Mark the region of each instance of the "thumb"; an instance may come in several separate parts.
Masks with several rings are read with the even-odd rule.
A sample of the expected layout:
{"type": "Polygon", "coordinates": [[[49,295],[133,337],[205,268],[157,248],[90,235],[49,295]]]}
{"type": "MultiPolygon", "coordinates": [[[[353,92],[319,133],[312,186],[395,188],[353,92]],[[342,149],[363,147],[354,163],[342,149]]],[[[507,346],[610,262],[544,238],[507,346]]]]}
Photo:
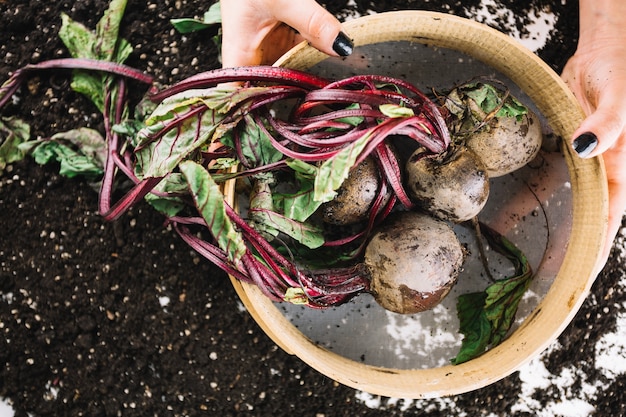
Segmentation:
{"type": "Polygon", "coordinates": [[[626,105],[623,99],[619,99],[614,93],[606,91],[598,107],[582,122],[578,129],[574,132],[572,144],[573,148],[580,156],[584,158],[597,156],[612,147],[626,130],[626,105]]]}
{"type": "Polygon", "coordinates": [[[296,1],[290,0],[285,2],[281,2],[281,7],[275,11],[277,19],[284,22],[299,32],[301,36],[309,42],[314,47],[322,52],[332,56],[347,56],[351,54],[353,50],[353,41],[342,31],[341,24],[335,17],[314,0],[304,0],[296,1]]]}

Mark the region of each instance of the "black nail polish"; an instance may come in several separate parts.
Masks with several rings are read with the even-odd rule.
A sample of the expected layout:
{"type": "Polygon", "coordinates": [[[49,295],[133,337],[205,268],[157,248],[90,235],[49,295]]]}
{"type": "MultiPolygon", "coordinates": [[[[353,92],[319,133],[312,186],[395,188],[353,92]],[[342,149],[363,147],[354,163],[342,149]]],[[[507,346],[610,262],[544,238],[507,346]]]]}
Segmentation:
{"type": "Polygon", "coordinates": [[[353,51],[353,43],[347,36],[344,32],[340,32],[337,36],[333,44],[333,50],[340,56],[344,57],[350,55],[353,51]]]}
{"type": "Polygon", "coordinates": [[[573,147],[579,156],[584,158],[590,154],[596,147],[598,143],[598,140],[596,135],[590,132],[587,132],[577,137],[573,142],[573,147]]]}

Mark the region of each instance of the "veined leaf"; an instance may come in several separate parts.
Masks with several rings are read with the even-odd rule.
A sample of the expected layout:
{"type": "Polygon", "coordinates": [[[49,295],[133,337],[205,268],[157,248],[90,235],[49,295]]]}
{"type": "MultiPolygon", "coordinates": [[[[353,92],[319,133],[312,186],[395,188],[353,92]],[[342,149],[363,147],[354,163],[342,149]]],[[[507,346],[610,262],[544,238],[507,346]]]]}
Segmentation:
{"type": "MultiPolygon", "coordinates": [[[[241,146],[243,156],[246,158],[246,165],[251,166],[259,166],[273,163],[283,159],[283,154],[274,147],[263,129],[259,127],[250,115],[245,115],[239,125],[238,133],[239,135],[239,146],[241,146]]],[[[236,148],[231,134],[222,136],[222,144],[236,148]]]]}
{"type": "Polygon", "coordinates": [[[241,235],[227,216],[224,201],[224,197],[219,187],[213,180],[204,167],[192,161],[183,161],[179,167],[187,182],[195,204],[220,248],[227,253],[229,260],[238,265],[242,257],[247,252],[247,248],[241,235]]]}
{"type": "Polygon", "coordinates": [[[465,94],[476,102],[485,113],[489,114],[501,106],[496,115],[499,117],[519,117],[528,113],[528,109],[520,102],[512,96],[508,96],[502,104],[502,93],[492,85],[481,83],[474,83],[463,88],[465,94]]]}
{"type": "Polygon", "coordinates": [[[220,87],[199,90],[188,90],[170,97],[163,101],[146,120],[146,126],[137,134],[138,177],[161,177],[167,175],[183,160],[187,158],[200,148],[216,140],[220,140],[224,133],[239,121],[240,117],[246,112],[247,104],[242,102],[267,90],[267,87],[252,88],[220,87]],[[224,127],[224,118],[229,115],[229,123],[224,127]],[[238,114],[233,114],[234,107],[238,114]]]}
{"type": "Polygon", "coordinates": [[[32,155],[37,163],[42,165],[54,161],[60,162],[60,174],[71,178],[79,175],[83,175],[89,177],[94,177],[102,175],[103,171],[101,167],[95,164],[93,160],[80,153],[66,145],[56,142],[42,142],[32,150],[32,155]]]}
{"type": "Polygon", "coordinates": [[[7,164],[21,160],[24,158],[27,152],[19,147],[19,145],[29,140],[30,136],[30,126],[22,120],[14,117],[8,118],[0,118],[0,173],[3,171],[7,164]]]}
{"type": "Polygon", "coordinates": [[[311,249],[318,248],[324,244],[324,238],[321,229],[313,225],[293,220],[283,215],[267,209],[249,209],[248,216],[254,216],[255,222],[261,223],[285,234],[311,249]]]}
{"type": "Polygon", "coordinates": [[[415,115],[414,111],[411,108],[389,103],[387,104],[383,104],[379,106],[380,111],[386,116],[392,118],[407,117],[411,117],[415,115]]]}
{"type": "Polygon", "coordinates": [[[98,131],[88,128],[79,128],[70,131],[58,133],[47,139],[41,139],[25,142],[19,145],[21,151],[32,154],[37,163],[44,164],[55,161],[60,163],[60,174],[69,177],[81,175],[91,178],[98,177],[103,174],[106,161],[106,144],[104,139],[98,131]]]}
{"type": "Polygon", "coordinates": [[[514,264],[516,271],[514,276],[498,280],[487,287],[484,292],[480,292],[461,295],[457,303],[457,314],[460,320],[460,331],[464,336],[460,350],[456,358],[452,359],[452,364],[458,364],[474,358],[483,353],[489,347],[496,346],[503,341],[513,322],[521,299],[530,285],[533,276],[531,268],[525,255],[509,240],[481,222],[480,227],[481,232],[493,249],[507,257],[514,264]]]}
{"type": "Polygon", "coordinates": [[[188,195],[188,185],[184,177],[179,173],[173,173],[168,175],[160,181],[154,189],[158,193],[150,193],[146,195],[145,200],[157,210],[169,217],[177,215],[185,206],[185,204],[181,197],[183,195],[188,195]]]}
{"type": "Polygon", "coordinates": [[[370,136],[368,132],[360,138],[356,140],[320,165],[314,184],[314,200],[320,203],[330,201],[337,195],[336,191],[347,177],[350,171],[360,154],[367,144],[370,136]]]}
{"type": "MultiPolygon", "coordinates": [[[[229,113],[233,108],[241,103],[267,91],[268,87],[255,87],[243,88],[235,86],[218,86],[204,89],[189,89],[166,98],[157,106],[145,120],[146,126],[151,127],[164,122],[170,122],[178,116],[186,109],[192,106],[202,103],[207,108],[219,115],[224,115],[229,113]]],[[[164,126],[155,126],[150,133],[153,134],[164,126]]]]}
{"type": "Polygon", "coordinates": [[[83,58],[101,60],[122,63],[126,60],[132,51],[132,48],[128,42],[123,39],[118,39],[121,20],[126,6],[127,0],[111,0],[109,6],[96,26],[96,30],[92,31],[82,24],[73,20],[65,13],[61,13],[62,25],[59,31],[59,36],[69,51],[71,56],[77,58],[83,58]]]}
{"type": "Polygon", "coordinates": [[[308,297],[307,297],[305,292],[302,288],[290,287],[285,291],[284,301],[292,304],[299,305],[308,305],[309,303],[308,297]]]}
{"type": "Polygon", "coordinates": [[[215,25],[221,24],[221,11],[220,2],[216,2],[211,6],[207,12],[205,12],[201,20],[193,18],[179,18],[170,20],[171,23],[177,31],[184,34],[208,28],[215,25]]]}
{"type": "MultiPolygon", "coordinates": [[[[93,52],[96,47],[97,41],[96,34],[80,23],[73,20],[66,13],[61,13],[62,24],[59,32],[59,36],[69,51],[71,56],[75,58],[98,59],[93,52]]],[[[104,91],[103,78],[101,74],[95,74],[82,71],[74,71],[71,83],[72,89],[89,98],[102,113],[104,110],[104,91]]]]}
{"type": "Polygon", "coordinates": [[[287,165],[294,171],[302,177],[308,178],[313,180],[317,174],[319,170],[316,166],[304,161],[297,159],[288,158],[285,161],[287,165]]]}
{"type": "MultiPolygon", "coordinates": [[[[136,173],[140,178],[147,177],[163,177],[173,171],[180,162],[190,157],[196,151],[210,141],[216,129],[214,112],[205,111],[198,116],[184,117],[184,113],[173,127],[158,137],[158,139],[136,149],[137,162],[136,173]]],[[[151,129],[149,127],[139,132],[140,136],[151,129]]],[[[158,128],[166,127],[166,123],[158,128]]]]}
{"type": "Polygon", "coordinates": [[[111,0],[109,6],[96,26],[96,36],[97,42],[94,46],[93,52],[96,57],[101,60],[120,62],[119,50],[125,48],[118,48],[118,40],[120,24],[127,4],[127,0],[111,0]]]}
{"type": "Polygon", "coordinates": [[[67,14],[63,13],[61,15],[62,24],[58,34],[68,50],[71,56],[75,58],[85,58],[90,59],[94,58],[93,53],[94,46],[96,43],[96,37],[95,33],[91,31],[84,25],[71,19],[67,14]]]}
{"type": "Polygon", "coordinates": [[[252,190],[250,198],[250,206],[248,212],[248,216],[255,226],[255,229],[272,236],[277,236],[279,232],[286,234],[307,247],[313,249],[320,247],[324,242],[324,238],[321,229],[313,225],[298,221],[280,213],[280,209],[275,206],[275,199],[273,195],[272,185],[276,182],[273,173],[264,173],[255,176],[252,190]]]}
{"type": "Polygon", "coordinates": [[[461,347],[457,355],[452,361],[453,364],[460,364],[476,357],[485,352],[488,346],[492,331],[492,327],[485,314],[484,307],[486,296],[485,292],[475,292],[459,296],[457,304],[457,313],[460,319],[460,331],[464,336],[461,347]]]}
{"type": "Polygon", "coordinates": [[[103,169],[106,163],[107,157],[107,145],[105,140],[98,130],[83,127],[64,132],[58,133],[53,135],[49,140],[60,142],[66,141],[72,144],[77,148],[80,148],[80,152],[91,159],[99,166],[103,169]]]}
{"type": "Polygon", "coordinates": [[[314,180],[296,173],[296,179],[300,186],[299,190],[294,193],[275,193],[274,198],[275,204],[286,217],[297,221],[304,222],[324,203],[314,200],[314,180]]]}
{"type": "MultiPolygon", "coordinates": [[[[59,31],[59,36],[74,58],[83,58],[123,63],[132,52],[132,48],[128,42],[123,39],[118,39],[120,25],[126,5],[127,0],[111,0],[109,6],[98,23],[95,31],[91,31],[82,24],[74,21],[66,14],[61,14],[62,25],[59,31]]],[[[83,71],[74,71],[71,86],[74,90],[86,96],[104,113],[105,90],[109,87],[112,77],[105,75],[83,71]]]]}
{"type": "Polygon", "coordinates": [[[493,327],[492,345],[497,345],[504,339],[513,322],[520,301],[532,281],[532,271],[527,259],[523,253],[510,241],[486,225],[481,225],[481,230],[494,249],[504,255],[515,265],[516,275],[510,278],[496,281],[485,290],[487,297],[485,301],[485,312],[493,327]]]}

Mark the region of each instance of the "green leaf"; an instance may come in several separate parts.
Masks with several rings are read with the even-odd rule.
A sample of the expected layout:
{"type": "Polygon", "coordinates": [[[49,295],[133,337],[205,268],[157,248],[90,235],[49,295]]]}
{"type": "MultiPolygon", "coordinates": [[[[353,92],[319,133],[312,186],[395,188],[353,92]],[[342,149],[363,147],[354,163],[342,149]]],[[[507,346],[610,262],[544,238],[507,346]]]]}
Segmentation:
{"type": "Polygon", "coordinates": [[[29,140],[30,136],[30,126],[21,119],[14,117],[4,118],[0,118],[0,174],[4,170],[7,164],[21,160],[26,156],[27,152],[20,148],[19,145],[29,140]]]}
{"type": "Polygon", "coordinates": [[[103,86],[103,77],[99,74],[94,74],[83,71],[74,71],[71,83],[70,85],[73,90],[85,96],[91,100],[101,113],[104,113],[105,97],[105,90],[103,86]]]}
{"type": "Polygon", "coordinates": [[[82,24],[73,20],[65,13],[61,13],[62,24],[59,30],[59,36],[67,48],[72,57],[110,61],[121,63],[127,58],[132,50],[132,48],[128,42],[122,39],[118,39],[120,25],[126,5],[126,0],[112,0],[109,6],[96,26],[96,30],[92,31],[82,24]]]}
{"type": "MultiPolygon", "coordinates": [[[[116,62],[123,63],[132,52],[132,47],[125,39],[118,39],[120,25],[126,5],[126,0],[111,0],[109,6],[97,24],[95,32],[90,30],[82,24],[74,21],[66,14],[61,14],[62,24],[59,32],[59,36],[73,57],[116,62]]],[[[76,70],[73,74],[71,88],[87,97],[97,106],[100,111],[104,113],[105,90],[112,88],[110,85],[113,79],[110,75],[76,70]]],[[[117,96],[114,90],[112,96],[117,96]]]]}
{"type": "Polygon", "coordinates": [[[159,182],[153,191],[158,193],[148,193],[144,199],[158,211],[164,214],[168,217],[172,217],[178,214],[186,205],[181,196],[189,194],[188,185],[184,177],[179,173],[173,173],[168,175],[159,182]]]}
{"type": "Polygon", "coordinates": [[[217,24],[221,24],[222,20],[221,19],[221,5],[219,1],[211,5],[208,11],[204,13],[203,18],[205,23],[217,24]]]}
{"type": "MultiPolygon", "coordinates": [[[[229,171],[233,168],[236,168],[239,164],[238,159],[225,157],[226,158],[218,158],[214,160],[211,169],[215,171],[229,171]]],[[[233,177],[233,174],[226,174],[225,176],[222,174],[213,174],[217,177],[220,176],[224,176],[224,181],[225,181],[233,177]]],[[[215,180],[218,182],[222,182],[223,181],[219,181],[215,180]]]]}
{"type": "Polygon", "coordinates": [[[207,170],[200,165],[192,161],[185,161],[180,164],[179,168],[188,184],[190,192],[196,206],[220,248],[226,252],[230,260],[235,264],[239,264],[243,255],[247,252],[247,248],[241,235],[230,220],[226,213],[224,197],[220,188],[213,180],[207,170]]]}
{"type": "MultiPolygon", "coordinates": [[[[348,116],[350,117],[345,117],[336,119],[337,122],[341,122],[355,127],[361,125],[364,120],[364,117],[358,116],[348,116]]],[[[362,106],[358,103],[354,103],[347,106],[346,109],[358,109],[362,106]]]]}
{"type": "Polygon", "coordinates": [[[292,170],[303,178],[314,179],[317,174],[319,170],[316,166],[308,163],[299,159],[288,158],[285,161],[288,167],[290,167],[292,170]]]}
{"type": "Polygon", "coordinates": [[[487,297],[485,304],[485,312],[493,327],[492,344],[497,345],[504,339],[513,322],[520,301],[532,281],[532,271],[527,259],[523,253],[511,242],[503,236],[485,225],[481,225],[481,231],[496,251],[504,255],[515,265],[516,275],[510,278],[496,281],[486,289],[487,297]]]}
{"type": "Polygon", "coordinates": [[[190,99],[183,97],[176,97],[162,102],[145,122],[145,127],[138,132],[136,139],[138,166],[137,174],[141,177],[159,177],[164,176],[173,171],[179,163],[210,140],[216,128],[215,122],[220,122],[224,118],[211,111],[202,112],[200,116],[183,117],[195,107],[200,107],[204,106],[201,96],[190,99]],[[174,123],[176,127],[170,128],[174,123]],[[159,137],[155,141],[153,137],[159,137]]]}
{"type": "Polygon", "coordinates": [[[194,152],[216,140],[221,140],[239,121],[248,108],[245,102],[256,94],[262,94],[269,87],[255,87],[245,88],[221,86],[202,90],[189,90],[170,97],[162,102],[145,121],[145,126],[137,135],[137,139],[138,177],[162,177],[173,171],[181,161],[192,156],[194,152]],[[232,116],[228,124],[223,123],[226,115],[232,116]],[[192,110],[198,110],[203,108],[207,110],[191,115],[192,110]],[[231,114],[236,105],[237,114],[231,114]]]}
{"type": "Polygon", "coordinates": [[[249,198],[248,223],[263,235],[267,241],[271,241],[280,234],[279,225],[275,224],[269,220],[269,216],[265,213],[274,211],[271,185],[274,183],[274,176],[272,172],[259,174],[255,176],[249,198]]]}
{"type": "Polygon", "coordinates": [[[294,178],[294,182],[300,186],[295,192],[274,192],[273,199],[275,208],[282,213],[288,218],[297,221],[304,222],[324,203],[314,200],[314,183],[315,177],[319,170],[316,166],[303,161],[289,158],[285,160],[286,164],[293,170],[294,178]]]}
{"type": "Polygon", "coordinates": [[[459,364],[467,361],[484,353],[487,348],[491,335],[492,328],[490,323],[485,314],[484,307],[486,296],[485,292],[478,292],[460,295],[457,302],[457,313],[460,319],[460,331],[464,336],[461,347],[456,357],[452,360],[452,364],[459,364]]]}
{"type": "Polygon", "coordinates": [[[179,33],[185,34],[202,30],[212,26],[212,24],[208,24],[201,20],[196,19],[192,18],[179,18],[175,19],[171,19],[170,22],[179,33]]]}
{"type": "Polygon", "coordinates": [[[25,152],[31,153],[36,162],[43,165],[52,162],[60,162],[60,174],[69,177],[75,177],[81,175],[91,178],[99,177],[103,174],[106,161],[106,142],[98,131],[88,128],[79,128],[69,131],[55,134],[49,139],[41,139],[20,144],[20,148],[25,152]]]}
{"type": "Polygon", "coordinates": [[[324,203],[314,200],[314,180],[296,173],[297,183],[301,186],[296,192],[290,193],[275,193],[274,198],[275,204],[286,217],[298,221],[305,221],[324,203]]]}
{"type": "Polygon", "coordinates": [[[358,157],[365,147],[370,137],[370,133],[366,133],[360,139],[356,140],[320,165],[314,184],[314,201],[321,203],[330,201],[337,195],[336,191],[348,176],[358,157]]]}
{"type": "MultiPolygon", "coordinates": [[[[250,115],[245,115],[238,126],[239,144],[242,153],[245,158],[246,165],[251,166],[259,166],[273,163],[283,159],[283,154],[276,149],[271,142],[265,131],[258,126],[250,115]]],[[[231,132],[227,135],[223,135],[221,142],[225,145],[236,148],[231,132]]]]}
{"type": "MultiPolygon", "coordinates": [[[[313,225],[292,220],[283,215],[268,209],[250,209],[248,213],[250,217],[254,216],[255,222],[268,226],[289,236],[309,248],[314,249],[323,245],[325,241],[321,229],[313,225]]],[[[267,231],[266,227],[263,231],[267,231]]]]}
{"type": "Polygon", "coordinates": [[[487,298],[485,305],[485,313],[488,319],[492,324],[493,328],[490,343],[495,346],[503,340],[514,321],[516,312],[520,301],[528,287],[531,281],[529,276],[522,275],[505,280],[498,281],[486,288],[487,298]]]}
{"type": "Polygon", "coordinates": [[[383,104],[379,106],[380,111],[386,116],[392,118],[411,117],[415,115],[413,110],[410,108],[390,103],[386,104],[383,104]]]}
{"type": "Polygon", "coordinates": [[[488,286],[484,292],[465,294],[459,297],[457,305],[457,312],[460,322],[460,331],[464,336],[461,348],[456,358],[452,360],[452,364],[458,364],[474,358],[483,353],[487,348],[496,346],[502,342],[513,324],[520,301],[532,281],[533,274],[529,262],[523,253],[510,241],[505,237],[484,224],[480,223],[480,231],[494,250],[507,257],[515,267],[515,274],[510,277],[498,280],[488,286]]]}
{"type": "Polygon", "coordinates": [[[307,296],[305,292],[302,288],[290,287],[286,291],[283,300],[292,304],[299,305],[308,305],[309,301],[307,296]]]}
{"type": "Polygon", "coordinates": [[[60,163],[60,174],[72,178],[81,175],[88,177],[96,177],[101,176],[103,172],[102,168],[95,164],[93,160],[80,153],[68,146],[57,142],[42,142],[32,150],[32,155],[37,163],[43,165],[55,161],[60,163]]]}
{"type": "Polygon", "coordinates": [[[93,51],[97,42],[95,33],[91,31],[84,25],[73,20],[67,15],[67,14],[61,13],[62,24],[58,35],[65,45],[72,57],[79,58],[94,59],[93,51]]]}
{"type": "Polygon", "coordinates": [[[519,117],[528,113],[528,109],[520,102],[510,95],[506,99],[502,104],[503,93],[490,84],[482,83],[471,84],[472,88],[464,87],[465,94],[476,102],[485,113],[489,114],[501,106],[496,115],[498,117],[519,117]]]}
{"type": "Polygon", "coordinates": [[[141,129],[145,127],[144,123],[138,120],[134,119],[126,119],[120,123],[112,126],[112,131],[115,133],[126,136],[130,138],[134,138],[138,133],[141,129]]]}
{"type": "Polygon", "coordinates": [[[116,50],[116,53],[113,58],[113,61],[121,64],[125,62],[128,57],[133,53],[133,49],[130,43],[124,39],[120,38],[118,41],[118,46],[116,50]]]}
{"type": "Polygon", "coordinates": [[[186,18],[170,19],[171,23],[177,31],[183,34],[206,29],[212,26],[221,24],[221,13],[220,2],[216,2],[211,6],[207,12],[205,12],[201,20],[193,18],[186,18]]]}
{"type": "Polygon", "coordinates": [[[323,245],[324,239],[321,229],[313,225],[298,221],[278,212],[274,204],[272,186],[275,182],[274,176],[270,173],[256,175],[250,198],[250,206],[248,212],[248,216],[256,229],[271,236],[277,236],[279,232],[286,234],[307,247],[313,249],[317,248],[323,245]]]}
{"type": "Polygon", "coordinates": [[[82,127],[65,132],[57,133],[50,138],[51,141],[63,142],[65,141],[73,145],[75,148],[80,149],[80,153],[93,160],[95,164],[103,169],[106,163],[107,157],[107,144],[100,132],[94,129],[82,127]]]}
{"type": "Polygon", "coordinates": [[[117,60],[121,57],[119,55],[118,42],[119,30],[121,22],[126,6],[127,0],[111,0],[107,9],[97,24],[95,33],[97,42],[94,46],[93,52],[96,59],[107,61],[124,62],[117,60]]]}

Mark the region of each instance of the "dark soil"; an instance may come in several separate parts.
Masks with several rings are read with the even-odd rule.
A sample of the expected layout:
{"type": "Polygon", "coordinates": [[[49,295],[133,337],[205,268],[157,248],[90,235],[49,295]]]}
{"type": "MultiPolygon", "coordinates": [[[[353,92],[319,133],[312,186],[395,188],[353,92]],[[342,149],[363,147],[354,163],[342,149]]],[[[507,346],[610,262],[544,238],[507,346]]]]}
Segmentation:
{"type": "MultiPolygon", "coordinates": [[[[401,411],[399,403],[390,403],[373,410],[357,399],[353,389],[337,384],[275,346],[242,307],[225,274],[190,250],[149,206],[140,205],[114,223],[105,223],[97,213],[97,194],[84,180],[60,178],[54,166],[39,167],[31,159],[9,166],[0,179],[0,364],[0,396],[9,399],[17,416],[194,416],[198,415],[315,416],[418,415],[422,416],[479,415],[527,415],[510,411],[521,390],[517,373],[485,389],[453,397],[454,411],[435,400],[420,402],[422,407],[401,411]]],[[[217,49],[205,32],[181,36],[172,29],[169,18],[203,15],[210,2],[195,0],[129,1],[122,34],[135,48],[128,64],[154,75],[163,86],[198,72],[219,67],[217,49]]],[[[107,4],[105,0],[60,1],[0,0],[0,81],[25,64],[68,55],[57,36],[62,11],[93,29],[107,4]]],[[[604,333],[615,330],[615,316],[624,303],[624,293],[617,283],[625,273],[616,252],[594,286],[592,294],[558,341],[562,345],[545,360],[549,370],[557,374],[562,367],[577,366],[592,379],[594,375],[594,344],[604,333]]],[[[4,115],[16,114],[32,123],[32,136],[45,136],[79,126],[101,127],[102,122],[93,106],[68,88],[69,74],[62,72],[30,79],[29,89],[19,92],[20,104],[9,106],[4,115]]],[[[500,1],[517,14],[520,28],[527,23],[529,7],[546,3],[559,18],[557,32],[539,54],[558,72],[575,49],[577,24],[577,2],[500,1]]],[[[479,1],[384,1],[326,2],[327,8],[341,18],[356,10],[362,14],[400,9],[428,9],[466,16],[468,8],[479,1]]],[[[597,415],[625,415],[625,376],[619,376],[596,399],[597,415]]],[[[534,400],[555,400],[548,389],[534,400]]]]}

